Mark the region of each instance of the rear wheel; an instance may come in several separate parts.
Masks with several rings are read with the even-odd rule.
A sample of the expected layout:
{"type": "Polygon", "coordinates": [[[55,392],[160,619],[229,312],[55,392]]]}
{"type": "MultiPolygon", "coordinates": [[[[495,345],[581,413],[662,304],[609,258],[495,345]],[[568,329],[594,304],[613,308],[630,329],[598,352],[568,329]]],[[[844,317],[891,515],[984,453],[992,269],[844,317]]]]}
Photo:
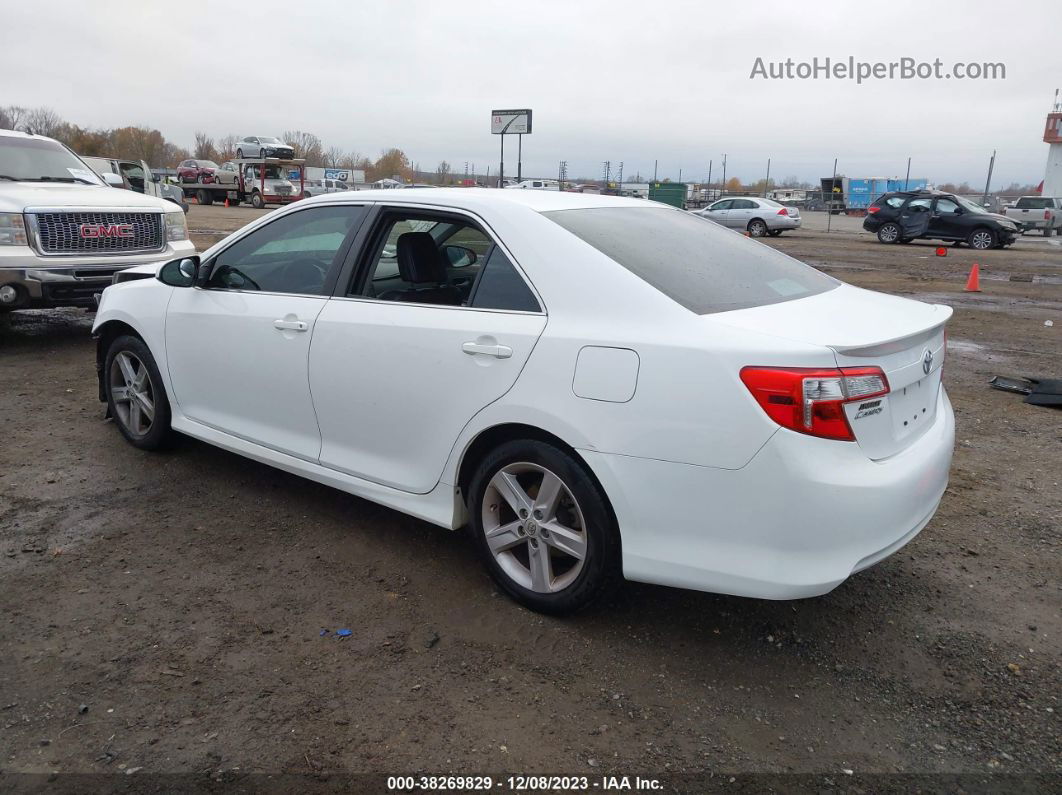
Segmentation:
{"type": "Polygon", "coordinates": [[[784,230],[768,230],[767,234],[772,237],[777,237],[781,235],[784,230]]]}
{"type": "Polygon", "coordinates": [[[110,413],[123,436],[133,445],[143,450],[156,450],[165,446],[172,436],[170,408],[161,377],[153,356],[145,343],[137,337],[126,335],[113,340],[105,358],[105,393],[110,413]]]}
{"type": "Polygon", "coordinates": [[[901,231],[899,226],[895,223],[889,222],[880,227],[877,233],[878,242],[888,244],[896,243],[901,237],[901,231]]]}
{"type": "Polygon", "coordinates": [[[252,193],[251,202],[252,206],[258,209],[263,209],[265,206],[265,202],[263,197],[261,193],[257,190],[252,193]]]}
{"type": "Polygon", "coordinates": [[[752,219],[749,223],[747,227],[750,237],[758,238],[764,236],[768,231],[766,223],[760,219],[752,219]]]}
{"type": "Polygon", "coordinates": [[[534,440],[516,440],[501,445],[481,462],[471,481],[469,503],[471,526],[486,567],[500,588],[521,604],[540,612],[562,615],[580,609],[615,587],[621,579],[619,533],[605,496],[578,460],[550,444],[534,440]]]}
{"type": "Polygon", "coordinates": [[[236,158],[239,159],[243,159],[243,153],[242,149],[237,149],[236,154],[236,158]]]}
{"type": "Polygon", "coordinates": [[[1044,229],[1044,237],[1051,237],[1054,233],[1054,229],[1050,227],[1048,227],[1044,229]]]}
{"type": "Polygon", "coordinates": [[[200,188],[196,193],[197,202],[201,205],[211,205],[213,202],[212,194],[208,191],[200,188]]]}
{"type": "Polygon", "coordinates": [[[966,242],[971,248],[979,250],[986,250],[996,247],[997,241],[995,233],[990,229],[982,227],[972,231],[968,237],[966,242]]]}

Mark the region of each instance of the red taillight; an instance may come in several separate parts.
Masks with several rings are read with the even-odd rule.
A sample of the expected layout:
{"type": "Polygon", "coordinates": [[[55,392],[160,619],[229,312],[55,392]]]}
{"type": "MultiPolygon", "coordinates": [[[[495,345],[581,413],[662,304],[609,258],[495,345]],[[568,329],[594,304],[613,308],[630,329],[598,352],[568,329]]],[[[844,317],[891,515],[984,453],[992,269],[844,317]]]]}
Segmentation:
{"type": "Polygon", "coordinates": [[[1051,220],[1052,216],[1050,210],[1045,209],[1044,214],[1044,220],[1051,220]]]}
{"type": "Polygon", "coordinates": [[[844,411],[844,405],[849,402],[862,401],[889,394],[889,386],[885,375],[879,367],[841,368],[798,368],[746,367],[740,371],[740,378],[768,416],[780,425],[795,431],[825,438],[854,441],[854,436],[844,411]]]}
{"type": "Polygon", "coordinates": [[[788,208],[784,207],[783,207],[778,210],[777,215],[782,216],[787,216],[789,215],[788,210],[788,208]]]}
{"type": "Polygon", "coordinates": [[[867,209],[868,214],[874,214],[878,212],[881,208],[877,206],[871,206],[867,209]]]}

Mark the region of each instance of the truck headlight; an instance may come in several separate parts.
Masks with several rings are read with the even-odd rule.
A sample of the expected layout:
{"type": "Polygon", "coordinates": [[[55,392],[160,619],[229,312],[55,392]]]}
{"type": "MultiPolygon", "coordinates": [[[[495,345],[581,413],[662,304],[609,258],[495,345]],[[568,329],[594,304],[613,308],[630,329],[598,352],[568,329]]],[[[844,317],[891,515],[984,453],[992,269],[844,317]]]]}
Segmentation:
{"type": "Polygon", "coordinates": [[[0,246],[26,246],[28,243],[24,221],[21,213],[0,213],[0,246]]]}
{"type": "Polygon", "coordinates": [[[179,241],[188,239],[188,232],[187,221],[183,210],[179,209],[175,211],[166,211],[165,216],[166,238],[167,242],[179,241]]]}

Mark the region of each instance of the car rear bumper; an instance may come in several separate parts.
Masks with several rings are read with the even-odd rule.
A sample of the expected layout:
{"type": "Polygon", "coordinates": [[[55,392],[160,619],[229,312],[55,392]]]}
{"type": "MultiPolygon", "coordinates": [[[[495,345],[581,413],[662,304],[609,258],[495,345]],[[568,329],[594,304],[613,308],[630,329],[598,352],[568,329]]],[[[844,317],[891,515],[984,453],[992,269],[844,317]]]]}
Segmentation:
{"type": "Polygon", "coordinates": [[[580,450],[612,501],[621,529],[624,577],[633,580],[757,598],[792,599],[826,594],[854,573],[883,560],[914,538],[934,515],[946,487],[954,442],[954,414],[942,387],[934,426],[902,452],[882,461],[870,460],[857,444],[816,438],[780,429],[745,467],[733,471],[580,450]]]}
{"type": "Polygon", "coordinates": [[[799,228],[801,225],[801,217],[781,216],[768,216],[767,223],[768,228],[774,230],[790,230],[799,228]]]}

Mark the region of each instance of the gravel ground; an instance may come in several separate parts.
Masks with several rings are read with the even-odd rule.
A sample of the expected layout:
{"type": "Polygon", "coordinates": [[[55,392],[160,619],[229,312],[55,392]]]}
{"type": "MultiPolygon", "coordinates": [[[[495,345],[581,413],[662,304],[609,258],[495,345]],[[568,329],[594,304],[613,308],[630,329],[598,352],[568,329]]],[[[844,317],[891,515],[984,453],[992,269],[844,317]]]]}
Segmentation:
{"type": "MultiPolygon", "coordinates": [[[[1030,237],[1009,250],[979,254],[984,293],[961,292],[974,253],[963,247],[937,259],[930,244],[884,247],[849,222],[827,236],[820,217],[809,217],[805,229],[769,242],[856,285],[953,305],[945,378],[956,412],[958,441],[950,486],[935,520],[908,547],[822,598],[769,602],[629,584],[609,603],[562,621],[527,612],[493,590],[467,538],[188,439],[167,455],[141,453],[124,443],[97,403],[89,315],[74,310],[0,316],[0,786],[44,783],[27,773],[114,774],[83,780],[108,786],[156,774],[184,773],[195,787],[252,773],[290,776],[267,781],[295,792],[330,780],[384,791],[383,774],[432,773],[655,775],[700,791],[743,774],[777,774],[773,788],[827,788],[876,774],[918,774],[929,789],[964,773],[963,786],[1015,791],[1062,784],[1062,620],[1062,411],[1033,407],[985,385],[992,374],[1062,376],[1062,247],[1030,237]]],[[[189,218],[201,248],[256,214],[252,209],[192,208],[189,218]]],[[[912,780],[878,779],[864,788],[880,791],[912,780]]]]}

